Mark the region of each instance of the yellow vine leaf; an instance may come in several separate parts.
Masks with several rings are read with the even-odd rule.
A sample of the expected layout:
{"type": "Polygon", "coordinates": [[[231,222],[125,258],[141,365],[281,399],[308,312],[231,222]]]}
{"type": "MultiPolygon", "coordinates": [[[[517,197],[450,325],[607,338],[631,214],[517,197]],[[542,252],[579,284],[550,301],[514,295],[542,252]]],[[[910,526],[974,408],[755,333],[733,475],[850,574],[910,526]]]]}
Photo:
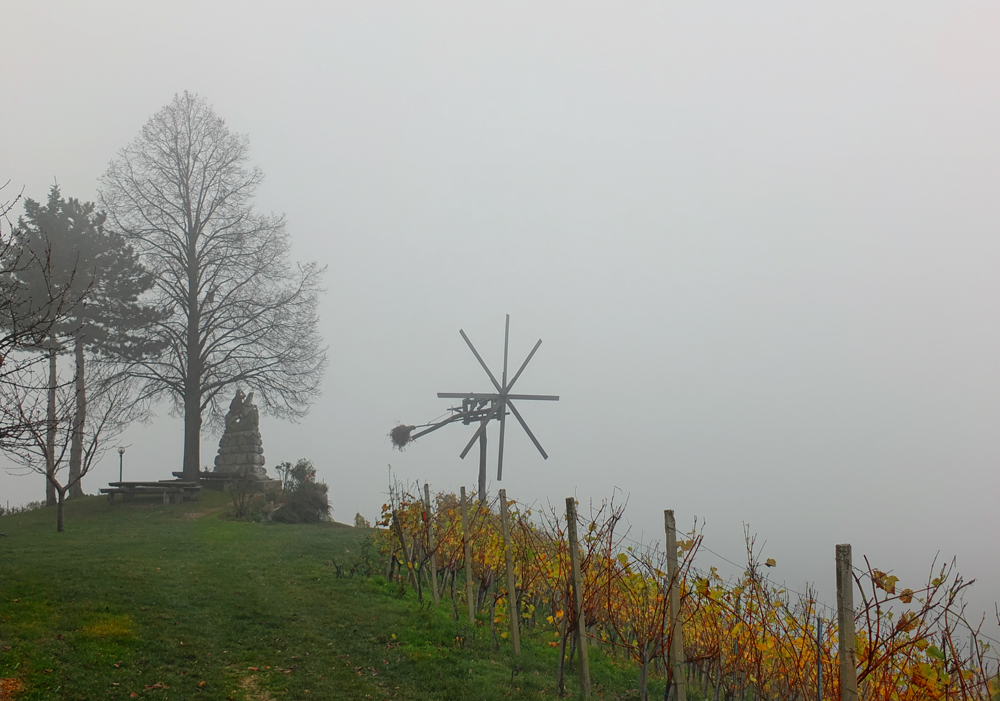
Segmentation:
{"type": "Polygon", "coordinates": [[[872,570],[872,579],[877,588],[881,589],[890,594],[895,594],[895,585],[898,581],[898,577],[886,573],[879,570],[872,570]]]}

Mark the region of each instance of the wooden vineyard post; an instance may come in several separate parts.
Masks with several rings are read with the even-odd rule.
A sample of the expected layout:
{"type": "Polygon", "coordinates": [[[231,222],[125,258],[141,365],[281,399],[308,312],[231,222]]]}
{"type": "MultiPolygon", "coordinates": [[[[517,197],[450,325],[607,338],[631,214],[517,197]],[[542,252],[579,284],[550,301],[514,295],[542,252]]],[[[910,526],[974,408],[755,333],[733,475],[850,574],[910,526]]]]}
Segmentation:
{"type": "Polygon", "coordinates": [[[667,558],[669,589],[669,624],[672,642],[668,657],[671,668],[674,685],[674,701],[686,701],[686,684],[683,677],[684,669],[684,653],[681,622],[680,621],[680,581],[677,556],[676,526],[673,510],[664,510],[665,524],[665,546],[667,558]]]}
{"type": "Polygon", "coordinates": [[[425,482],[424,489],[424,508],[426,516],[426,522],[428,545],[430,552],[430,570],[432,585],[432,592],[433,602],[435,606],[439,606],[439,594],[437,578],[437,563],[434,532],[434,524],[435,520],[431,509],[429,484],[425,482]]]}
{"type": "Polygon", "coordinates": [[[579,661],[579,677],[581,698],[586,699],[590,698],[591,690],[585,616],[583,609],[583,585],[577,529],[577,516],[575,499],[569,496],[566,500],[568,533],[574,608],[576,621],[577,649],[579,661]]]}
{"type": "Polygon", "coordinates": [[[461,509],[462,529],[465,563],[469,621],[470,625],[475,625],[475,612],[474,589],[472,566],[472,557],[469,526],[466,491],[463,485],[461,488],[461,509]]]}
{"type": "Polygon", "coordinates": [[[519,612],[517,604],[516,581],[514,569],[513,554],[510,533],[510,518],[505,489],[500,489],[499,494],[501,509],[502,530],[507,579],[507,601],[514,655],[520,657],[519,616],[519,612]]]}
{"type": "Polygon", "coordinates": [[[853,595],[852,549],[850,544],[837,544],[836,550],[837,595],[839,647],[840,701],[858,701],[859,697],[858,693],[853,595]]]}

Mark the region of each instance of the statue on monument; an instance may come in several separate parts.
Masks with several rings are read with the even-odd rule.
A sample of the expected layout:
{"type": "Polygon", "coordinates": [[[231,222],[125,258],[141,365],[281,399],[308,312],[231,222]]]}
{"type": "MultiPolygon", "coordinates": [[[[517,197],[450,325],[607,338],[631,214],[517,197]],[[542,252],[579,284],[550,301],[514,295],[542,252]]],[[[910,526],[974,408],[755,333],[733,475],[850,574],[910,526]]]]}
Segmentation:
{"type": "Polygon", "coordinates": [[[238,390],[231,403],[229,411],[225,418],[226,430],[256,430],[259,426],[259,411],[253,401],[254,391],[245,396],[242,390],[238,390]]]}
{"type": "Polygon", "coordinates": [[[230,405],[229,411],[225,417],[225,432],[220,440],[218,454],[215,459],[215,472],[248,474],[264,477],[266,474],[261,435],[259,431],[259,411],[253,401],[254,391],[246,395],[239,388],[230,405]]]}

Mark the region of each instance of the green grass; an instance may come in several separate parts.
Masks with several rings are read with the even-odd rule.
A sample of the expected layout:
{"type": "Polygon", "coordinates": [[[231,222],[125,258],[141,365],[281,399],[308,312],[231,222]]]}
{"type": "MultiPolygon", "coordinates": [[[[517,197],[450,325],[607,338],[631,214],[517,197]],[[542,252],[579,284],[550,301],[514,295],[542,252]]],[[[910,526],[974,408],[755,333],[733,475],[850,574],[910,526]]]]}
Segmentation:
{"type": "MultiPolygon", "coordinates": [[[[556,650],[548,646],[551,634],[525,637],[522,657],[515,660],[506,641],[494,652],[487,623],[480,622],[464,647],[456,637],[470,632],[450,618],[450,600],[436,609],[419,606],[412,593],[379,578],[338,578],[330,562],[355,559],[367,531],[330,523],[310,526],[243,523],[221,518],[229,502],[224,494],[208,493],[198,502],[167,506],[155,502],[108,505],[104,498],[90,497],[67,503],[66,533],[56,534],[52,508],[0,518],[0,605],[0,679],[18,678],[25,686],[18,699],[471,699],[538,699],[555,697],[556,650]]],[[[595,691],[605,698],[635,698],[636,672],[632,665],[616,665],[599,653],[592,660],[595,691]]],[[[576,696],[572,669],[567,672],[567,689],[576,696]]],[[[650,695],[661,698],[662,686],[650,695]]]]}

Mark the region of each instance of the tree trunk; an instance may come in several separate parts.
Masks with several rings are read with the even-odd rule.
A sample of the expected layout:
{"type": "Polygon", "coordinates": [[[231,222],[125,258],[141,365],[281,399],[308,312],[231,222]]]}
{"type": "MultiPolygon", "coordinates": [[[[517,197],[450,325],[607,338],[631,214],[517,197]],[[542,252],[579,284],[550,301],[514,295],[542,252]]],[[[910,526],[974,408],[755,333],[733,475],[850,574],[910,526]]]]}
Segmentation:
{"type": "Polygon", "coordinates": [[[71,443],[69,473],[69,494],[71,498],[85,496],[81,483],[82,475],[83,436],[86,419],[85,358],[82,331],[78,331],[75,338],[75,358],[76,362],[75,387],[76,407],[71,438],[71,443]]]}
{"type": "Polygon", "coordinates": [[[185,399],[183,472],[185,481],[197,481],[200,477],[200,434],[201,422],[200,393],[197,387],[192,387],[193,381],[188,379],[185,399]]]}
{"type": "Polygon", "coordinates": [[[53,481],[55,474],[55,444],[57,427],[56,416],[56,346],[54,338],[50,338],[49,359],[49,380],[47,404],[46,466],[46,506],[53,506],[57,504],[56,490],[53,481]]]}
{"type": "MultiPolygon", "coordinates": [[[[197,481],[200,476],[200,443],[201,415],[201,366],[197,343],[189,343],[188,372],[185,383],[184,422],[184,443],[183,466],[184,480],[189,481],[197,481]]],[[[188,329],[196,337],[197,329],[188,329]]]]}
{"type": "Polygon", "coordinates": [[[66,488],[57,489],[58,496],[57,507],[57,532],[64,532],[64,510],[65,504],[66,488]]]}
{"type": "Polygon", "coordinates": [[[186,347],[186,374],[184,386],[184,441],[183,472],[185,481],[198,481],[200,477],[200,444],[202,385],[202,365],[200,335],[200,303],[198,298],[199,280],[199,264],[196,233],[188,231],[188,285],[187,292],[188,311],[186,347]]]}

